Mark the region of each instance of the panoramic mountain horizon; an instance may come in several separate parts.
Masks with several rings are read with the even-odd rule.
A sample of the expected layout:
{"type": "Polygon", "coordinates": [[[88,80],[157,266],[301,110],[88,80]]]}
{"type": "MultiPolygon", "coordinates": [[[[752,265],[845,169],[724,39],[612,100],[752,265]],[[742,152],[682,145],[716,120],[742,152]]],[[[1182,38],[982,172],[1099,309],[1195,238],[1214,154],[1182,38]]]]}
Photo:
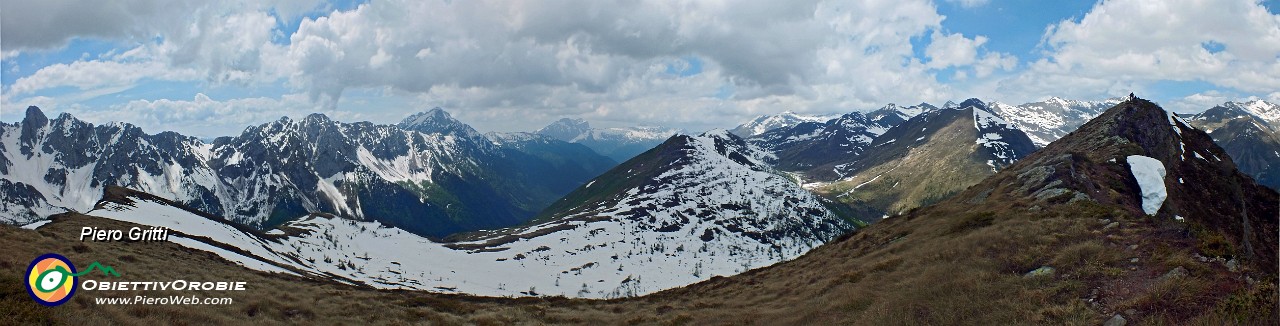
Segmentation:
{"type": "Polygon", "coordinates": [[[0,2],[0,248],[0,325],[162,324],[709,325],[1277,325],[1280,319],[1280,4],[1266,0],[1106,0],[522,1],[379,0],[203,1],[50,1],[0,2]]]}

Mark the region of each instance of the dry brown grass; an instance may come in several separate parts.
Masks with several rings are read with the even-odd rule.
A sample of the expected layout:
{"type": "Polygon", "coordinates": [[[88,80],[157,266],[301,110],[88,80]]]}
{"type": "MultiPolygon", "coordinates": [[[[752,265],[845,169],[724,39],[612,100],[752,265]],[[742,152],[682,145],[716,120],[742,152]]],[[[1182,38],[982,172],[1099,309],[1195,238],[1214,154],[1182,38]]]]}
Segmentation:
{"type": "Polygon", "coordinates": [[[1098,324],[1113,315],[1133,308],[1137,313],[1125,317],[1136,324],[1268,324],[1276,318],[1275,277],[1245,281],[1246,274],[1230,273],[1219,263],[1195,260],[1196,243],[1179,224],[1165,224],[1094,204],[1072,204],[1054,213],[1012,209],[1027,203],[1003,202],[976,210],[969,206],[943,205],[891,218],[819,248],[795,260],[731,277],[717,277],[708,281],[639,298],[619,300],[575,300],[559,298],[484,298],[409,291],[383,291],[249,271],[210,254],[165,243],[82,243],[69,240],[80,225],[108,226],[122,223],[85,217],[59,221],[38,232],[0,227],[0,244],[7,248],[0,265],[0,317],[0,324],[139,324],[433,324],[437,325],[580,324],[668,325],[817,324],[890,325],[985,324],[1098,324]],[[225,306],[97,306],[91,302],[100,293],[80,292],[71,303],[55,308],[42,307],[27,298],[19,276],[31,258],[46,252],[60,252],[78,263],[96,260],[116,267],[131,279],[237,279],[249,282],[252,291],[228,294],[236,303],[225,306]],[[1160,281],[1159,276],[1179,265],[1189,270],[1186,278],[1160,281]],[[1053,276],[1026,278],[1022,274],[1044,265],[1057,268],[1053,276]],[[1117,222],[1118,226],[1106,229],[1102,219],[1117,222]]]}

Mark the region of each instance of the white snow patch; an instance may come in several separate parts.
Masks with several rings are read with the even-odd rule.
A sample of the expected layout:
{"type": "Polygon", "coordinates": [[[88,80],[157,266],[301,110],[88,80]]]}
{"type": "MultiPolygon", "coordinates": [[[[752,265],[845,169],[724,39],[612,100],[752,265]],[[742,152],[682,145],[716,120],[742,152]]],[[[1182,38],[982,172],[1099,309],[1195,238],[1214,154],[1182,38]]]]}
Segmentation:
{"type": "Polygon", "coordinates": [[[25,225],[24,224],[21,228],[30,230],[34,230],[42,226],[51,222],[51,220],[41,220],[43,221],[39,221],[25,225]]]}
{"type": "Polygon", "coordinates": [[[389,160],[380,159],[362,145],[357,150],[357,158],[360,164],[370,169],[381,178],[394,183],[407,181],[415,183],[428,182],[432,181],[431,176],[434,157],[432,151],[425,151],[399,156],[389,160]]]}
{"type": "Polygon", "coordinates": [[[1131,172],[1138,183],[1142,193],[1143,202],[1142,207],[1145,213],[1152,215],[1156,214],[1162,206],[1167,196],[1166,188],[1164,183],[1164,179],[1166,172],[1165,168],[1160,161],[1149,157],[1138,155],[1130,155],[1127,160],[1131,168],[1131,172]]]}
{"type": "Polygon", "coordinates": [[[185,247],[211,252],[227,260],[235,262],[247,268],[275,273],[283,273],[297,276],[301,276],[296,273],[262,261],[233,252],[202,242],[178,236],[172,236],[167,240],[185,247]]]}

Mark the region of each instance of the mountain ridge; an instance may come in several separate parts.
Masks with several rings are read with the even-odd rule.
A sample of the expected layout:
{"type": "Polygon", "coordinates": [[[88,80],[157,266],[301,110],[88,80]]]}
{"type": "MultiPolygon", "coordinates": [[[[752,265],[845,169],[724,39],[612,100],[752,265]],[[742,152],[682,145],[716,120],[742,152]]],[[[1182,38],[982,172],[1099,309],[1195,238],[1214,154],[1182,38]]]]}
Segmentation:
{"type": "Polygon", "coordinates": [[[25,121],[0,127],[0,182],[6,183],[4,207],[14,208],[4,220],[22,225],[61,210],[88,211],[106,185],[128,186],[174,200],[223,217],[264,228],[313,212],[326,212],[358,218],[374,217],[426,235],[441,236],[454,232],[521,224],[544,206],[612,164],[607,158],[569,146],[551,146],[551,140],[530,140],[543,143],[538,146],[517,145],[519,141],[500,146],[439,108],[407,117],[401,125],[378,125],[368,122],[342,123],[314,113],[296,121],[287,117],[259,125],[249,126],[238,136],[220,137],[209,143],[168,131],[151,135],[128,123],[93,125],[64,113],[49,121],[37,107],[29,107],[25,121]]]}

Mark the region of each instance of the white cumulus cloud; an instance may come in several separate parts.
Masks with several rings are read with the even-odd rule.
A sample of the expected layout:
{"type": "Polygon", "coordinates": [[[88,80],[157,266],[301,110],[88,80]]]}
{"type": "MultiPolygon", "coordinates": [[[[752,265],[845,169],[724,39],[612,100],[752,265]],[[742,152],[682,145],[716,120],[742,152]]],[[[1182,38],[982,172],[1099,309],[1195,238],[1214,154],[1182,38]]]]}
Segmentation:
{"type": "Polygon", "coordinates": [[[1042,41],[1047,56],[1031,64],[1028,71],[1017,78],[1008,80],[1000,89],[1005,93],[1023,95],[1056,93],[1064,96],[1082,98],[1099,98],[1121,94],[1131,90],[1144,90],[1157,81],[1201,81],[1246,92],[1269,92],[1280,88],[1280,24],[1280,16],[1272,14],[1259,2],[1251,0],[1202,1],[1190,0],[1148,1],[1140,0],[1114,0],[1099,2],[1080,20],[1068,20],[1049,26],[1042,41]]]}

